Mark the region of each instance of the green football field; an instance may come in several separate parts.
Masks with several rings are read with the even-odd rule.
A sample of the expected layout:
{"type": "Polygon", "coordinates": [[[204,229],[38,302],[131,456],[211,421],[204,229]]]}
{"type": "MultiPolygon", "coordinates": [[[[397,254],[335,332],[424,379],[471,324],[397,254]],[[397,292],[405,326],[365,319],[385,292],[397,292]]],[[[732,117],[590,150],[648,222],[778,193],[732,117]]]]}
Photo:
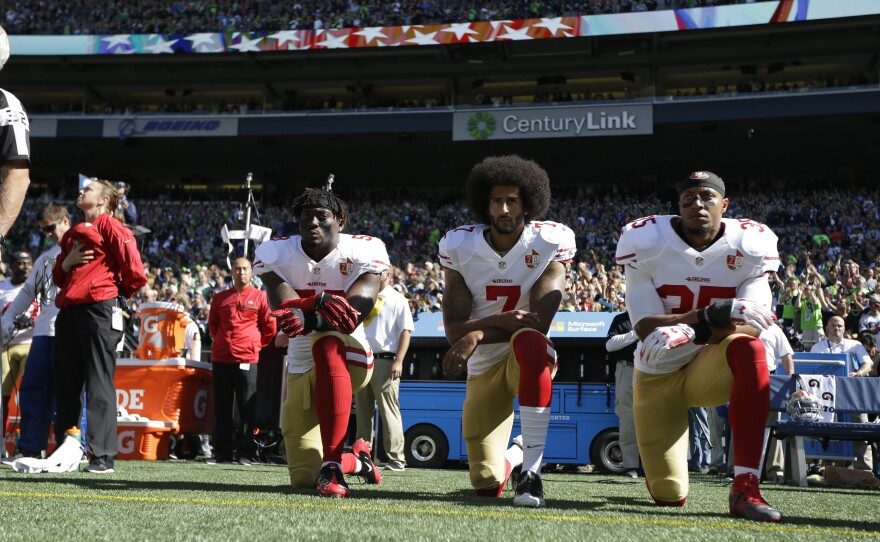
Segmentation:
{"type": "Polygon", "coordinates": [[[345,499],[321,499],[311,490],[291,489],[288,484],[286,466],[209,465],[190,461],[117,461],[115,474],[99,475],[85,473],[21,475],[5,467],[0,471],[0,541],[83,540],[139,541],[144,540],[342,540],[352,542],[364,540],[572,540],[592,542],[598,540],[816,540],[880,539],[880,493],[875,490],[765,486],[765,497],[785,514],[784,524],[759,524],[727,517],[728,486],[713,476],[692,476],[688,504],[682,508],[658,508],[651,505],[643,481],[601,474],[568,474],[549,472],[544,477],[548,508],[524,509],[511,506],[512,490],[499,499],[475,498],[464,469],[430,470],[412,469],[399,473],[385,471],[381,486],[367,486],[351,478],[352,497],[345,499]]]}

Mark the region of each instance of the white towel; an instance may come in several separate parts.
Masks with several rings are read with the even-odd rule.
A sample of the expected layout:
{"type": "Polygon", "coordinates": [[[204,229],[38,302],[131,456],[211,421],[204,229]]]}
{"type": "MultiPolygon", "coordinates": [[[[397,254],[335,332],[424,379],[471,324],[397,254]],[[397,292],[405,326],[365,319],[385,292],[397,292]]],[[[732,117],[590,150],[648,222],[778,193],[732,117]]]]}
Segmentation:
{"type": "Polygon", "coordinates": [[[34,474],[46,472],[55,473],[71,472],[76,471],[78,467],[83,454],[83,448],[78,438],[67,434],[63,444],[54,451],[47,459],[29,458],[22,458],[15,461],[12,465],[13,471],[28,474],[34,474]]]}
{"type": "Polygon", "coordinates": [[[834,376],[826,375],[815,375],[803,374],[802,378],[809,388],[807,391],[811,392],[818,397],[822,405],[822,410],[823,422],[836,422],[835,406],[836,388],[836,380],[834,376]]]}

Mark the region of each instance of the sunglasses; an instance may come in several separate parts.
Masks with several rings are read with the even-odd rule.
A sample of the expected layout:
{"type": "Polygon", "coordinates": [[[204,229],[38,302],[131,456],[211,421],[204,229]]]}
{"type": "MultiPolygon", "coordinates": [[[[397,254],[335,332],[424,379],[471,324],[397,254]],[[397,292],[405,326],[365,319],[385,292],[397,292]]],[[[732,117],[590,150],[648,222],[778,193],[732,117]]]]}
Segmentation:
{"type": "Polygon", "coordinates": [[[54,233],[56,229],[58,224],[60,224],[61,220],[58,220],[49,225],[41,227],[40,228],[41,231],[46,234],[50,234],[54,233]]]}

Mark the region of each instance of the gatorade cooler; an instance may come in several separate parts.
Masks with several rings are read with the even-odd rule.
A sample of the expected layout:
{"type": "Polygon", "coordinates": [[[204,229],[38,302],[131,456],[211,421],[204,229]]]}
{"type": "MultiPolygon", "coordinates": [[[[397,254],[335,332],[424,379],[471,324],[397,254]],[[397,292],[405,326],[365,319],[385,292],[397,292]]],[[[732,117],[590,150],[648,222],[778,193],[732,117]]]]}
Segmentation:
{"type": "Polygon", "coordinates": [[[130,414],[136,414],[151,420],[170,423],[171,432],[197,434],[212,433],[214,428],[213,391],[210,364],[179,358],[148,360],[122,358],[117,360],[115,382],[117,397],[117,407],[123,408],[130,414]]]}
{"type": "Polygon", "coordinates": [[[163,460],[168,458],[169,452],[169,436],[171,429],[171,424],[153,420],[131,421],[117,420],[118,446],[118,459],[135,460],[163,460]]]}

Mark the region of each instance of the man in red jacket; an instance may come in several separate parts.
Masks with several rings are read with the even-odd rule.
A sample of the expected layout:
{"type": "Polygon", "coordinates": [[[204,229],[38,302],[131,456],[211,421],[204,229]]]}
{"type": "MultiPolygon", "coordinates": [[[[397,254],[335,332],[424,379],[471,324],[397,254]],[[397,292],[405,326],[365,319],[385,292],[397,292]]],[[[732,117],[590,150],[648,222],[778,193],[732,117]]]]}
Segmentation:
{"type": "Polygon", "coordinates": [[[214,456],[208,463],[223,463],[235,461],[236,447],[234,441],[233,403],[237,403],[239,416],[242,422],[237,449],[239,464],[250,464],[255,451],[255,445],[251,437],[255,402],[257,374],[256,367],[261,349],[272,341],[276,332],[276,323],[270,316],[266,293],[251,286],[253,275],[251,262],[245,258],[238,258],[232,265],[233,287],[215,295],[211,303],[208,322],[210,334],[213,340],[212,363],[215,415],[214,456]]]}

